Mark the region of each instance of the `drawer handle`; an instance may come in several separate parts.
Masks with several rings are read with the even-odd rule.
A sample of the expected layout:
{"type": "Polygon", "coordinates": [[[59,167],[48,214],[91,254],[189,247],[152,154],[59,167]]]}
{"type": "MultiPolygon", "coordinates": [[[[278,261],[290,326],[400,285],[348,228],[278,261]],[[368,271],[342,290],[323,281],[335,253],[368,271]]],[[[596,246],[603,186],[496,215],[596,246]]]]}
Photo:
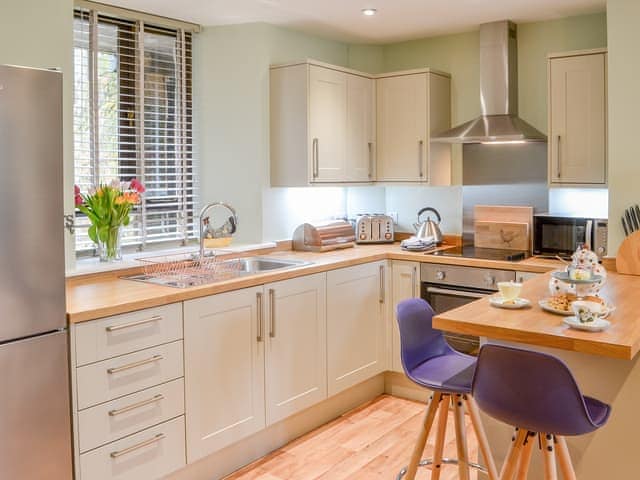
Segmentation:
{"type": "Polygon", "coordinates": [[[119,409],[115,409],[108,412],[109,416],[116,416],[136,409],[144,406],[158,402],[164,399],[164,397],[161,393],[153,397],[130,405],[119,409]]]}
{"type": "Polygon", "coordinates": [[[159,361],[163,359],[163,355],[155,355],[149,358],[128,364],[118,367],[114,367],[107,369],[107,374],[115,374],[127,370],[141,366],[151,363],[159,361]]]}
{"type": "Polygon", "coordinates": [[[125,329],[142,325],[153,322],[156,322],[162,320],[162,316],[156,315],[149,318],[144,319],[122,324],[108,326],[104,329],[108,332],[112,332],[125,329]]]}
{"type": "Polygon", "coordinates": [[[159,433],[153,437],[139,443],[118,451],[111,452],[110,456],[114,459],[132,452],[139,449],[153,444],[158,442],[167,436],[163,433],[159,433]]]}

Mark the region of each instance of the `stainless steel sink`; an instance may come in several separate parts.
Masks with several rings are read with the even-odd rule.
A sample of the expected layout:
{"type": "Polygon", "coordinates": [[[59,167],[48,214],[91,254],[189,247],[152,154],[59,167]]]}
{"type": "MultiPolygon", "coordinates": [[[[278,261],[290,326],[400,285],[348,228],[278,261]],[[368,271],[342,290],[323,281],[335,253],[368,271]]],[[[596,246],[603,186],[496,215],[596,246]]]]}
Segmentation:
{"type": "Polygon", "coordinates": [[[253,257],[237,258],[216,262],[206,258],[203,262],[188,257],[164,263],[157,263],[151,268],[145,269],[146,274],[141,274],[122,277],[124,279],[178,288],[184,288],[201,285],[210,284],[240,276],[244,276],[293,268],[312,264],[312,262],[264,257],[253,257]]]}
{"type": "Polygon", "coordinates": [[[239,269],[240,273],[244,275],[261,273],[276,270],[297,267],[311,264],[311,262],[307,262],[295,260],[290,260],[261,257],[248,257],[239,259],[240,265],[239,269]]]}

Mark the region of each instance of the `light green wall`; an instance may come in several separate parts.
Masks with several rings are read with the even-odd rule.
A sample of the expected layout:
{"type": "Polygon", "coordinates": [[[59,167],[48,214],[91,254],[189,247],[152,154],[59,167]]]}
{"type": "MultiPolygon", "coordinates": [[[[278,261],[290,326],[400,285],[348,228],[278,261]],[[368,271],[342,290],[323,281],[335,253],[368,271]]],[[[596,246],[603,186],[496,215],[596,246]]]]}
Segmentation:
{"type": "MultiPolygon", "coordinates": [[[[72,133],[73,43],[73,0],[0,0],[0,64],[7,64],[43,68],[61,68],[64,78],[63,94],[64,98],[63,126],[64,138],[64,182],[65,214],[73,213],[73,137],[72,133]]],[[[67,266],[71,266],[75,258],[73,250],[73,238],[65,231],[67,266]]]]}
{"type": "Polygon", "coordinates": [[[638,113],[640,109],[640,89],[638,85],[640,77],[640,56],[638,49],[640,42],[640,29],[638,23],[640,16],[640,2],[636,0],[609,0],[607,4],[608,40],[608,122],[609,136],[608,140],[609,184],[609,255],[614,256],[624,236],[620,220],[624,209],[634,204],[640,203],[640,143],[638,139],[638,113]]]}
{"type": "Polygon", "coordinates": [[[350,45],[348,49],[349,55],[348,63],[350,68],[364,72],[371,73],[380,73],[384,71],[384,51],[382,46],[374,45],[350,45]]]}
{"type": "MultiPolygon", "coordinates": [[[[344,66],[348,64],[349,50],[347,45],[264,24],[259,23],[218,27],[208,27],[195,37],[194,50],[194,96],[197,155],[201,161],[200,189],[202,202],[225,200],[237,208],[240,220],[237,242],[256,242],[262,240],[262,190],[269,185],[268,150],[268,85],[269,65],[309,58],[344,66]]],[[[263,221],[274,221],[267,214],[263,221]]]]}
{"type": "MultiPolygon", "coordinates": [[[[519,111],[520,116],[544,132],[547,124],[546,110],[547,70],[546,53],[602,47],[607,45],[606,13],[572,17],[552,21],[518,24],[519,111]]],[[[479,98],[479,38],[478,31],[430,38],[387,45],[383,46],[384,69],[388,71],[412,68],[429,67],[446,71],[452,75],[452,123],[457,124],[471,119],[480,113],[479,98]]]]}
{"type": "Polygon", "coordinates": [[[547,22],[527,23],[518,25],[518,30],[519,109],[521,117],[529,122],[543,132],[547,132],[547,53],[606,47],[607,43],[607,22],[605,13],[595,14],[568,18],[547,22]]]}

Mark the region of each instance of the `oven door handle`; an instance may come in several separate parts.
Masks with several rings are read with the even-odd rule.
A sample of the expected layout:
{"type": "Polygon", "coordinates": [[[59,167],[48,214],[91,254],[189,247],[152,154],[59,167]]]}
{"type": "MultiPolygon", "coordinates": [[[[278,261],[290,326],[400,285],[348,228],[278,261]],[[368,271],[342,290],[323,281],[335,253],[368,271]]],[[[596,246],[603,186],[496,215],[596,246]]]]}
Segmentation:
{"type": "Polygon", "coordinates": [[[440,288],[434,287],[427,287],[427,293],[442,294],[451,295],[460,297],[469,298],[479,299],[484,298],[490,295],[489,293],[478,293],[459,290],[447,289],[440,288]]]}

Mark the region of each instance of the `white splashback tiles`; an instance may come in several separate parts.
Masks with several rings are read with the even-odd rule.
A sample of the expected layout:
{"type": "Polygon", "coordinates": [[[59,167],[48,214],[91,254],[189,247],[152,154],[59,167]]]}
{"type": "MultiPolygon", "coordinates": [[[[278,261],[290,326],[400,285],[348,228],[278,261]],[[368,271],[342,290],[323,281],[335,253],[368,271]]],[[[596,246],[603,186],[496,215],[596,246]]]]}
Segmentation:
{"type": "Polygon", "coordinates": [[[361,187],[322,187],[288,188],[265,188],[262,195],[263,225],[263,240],[271,241],[291,238],[294,229],[303,222],[316,221],[345,216],[352,217],[360,213],[385,212],[385,192],[383,187],[366,186],[361,187]]]}
{"type": "Polygon", "coordinates": [[[386,212],[398,212],[398,224],[397,231],[406,232],[414,232],[413,223],[417,221],[417,212],[424,207],[433,207],[439,212],[442,218],[441,231],[445,234],[462,234],[462,186],[442,187],[410,186],[387,186],[385,190],[386,206],[386,212]]]}
{"type": "Polygon", "coordinates": [[[556,214],[563,215],[596,218],[608,218],[608,203],[609,198],[607,189],[571,188],[551,188],[549,191],[549,212],[556,214]]]}

